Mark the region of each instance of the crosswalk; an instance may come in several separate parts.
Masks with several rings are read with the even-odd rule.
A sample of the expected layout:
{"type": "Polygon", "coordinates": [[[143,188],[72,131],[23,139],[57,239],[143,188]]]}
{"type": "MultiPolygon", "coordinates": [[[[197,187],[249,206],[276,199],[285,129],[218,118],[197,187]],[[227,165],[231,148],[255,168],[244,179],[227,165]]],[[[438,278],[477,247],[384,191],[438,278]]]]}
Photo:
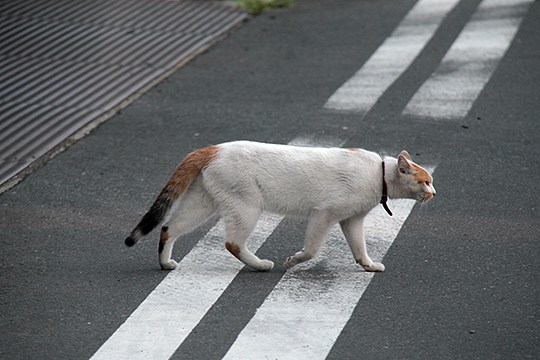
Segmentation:
{"type": "MultiPolygon", "coordinates": [[[[350,252],[340,231],[336,226],[331,232],[319,256],[307,263],[291,269],[284,274],[248,323],[239,333],[225,355],[224,359],[325,359],[375,274],[360,270],[349,262],[350,252]]],[[[212,306],[217,302],[242,269],[242,264],[223,250],[224,227],[219,221],[179,263],[178,269],[169,273],[131,315],[90,359],[167,359],[171,358],[212,306]]],[[[435,119],[460,119],[467,114],[509,47],[532,0],[483,0],[431,76],[422,84],[403,110],[403,115],[435,119]]],[[[459,4],[460,0],[418,0],[389,37],[363,66],[329,98],[323,106],[327,109],[367,114],[386,91],[415,61],[449,12],[459,4]]],[[[391,219],[382,209],[376,208],[366,217],[366,231],[369,251],[374,260],[380,261],[385,255],[413,208],[414,202],[400,199],[389,204],[395,214],[391,219]]],[[[249,243],[253,252],[261,247],[282,221],[282,216],[266,215],[261,218],[249,243]]],[[[320,137],[312,136],[298,136],[290,144],[305,146],[343,146],[346,140],[332,136],[320,137]]],[[[430,172],[435,171],[436,164],[431,164],[430,172]]]]}
{"type": "MultiPolygon", "coordinates": [[[[98,351],[91,360],[106,359],[168,359],[233,280],[243,265],[223,249],[224,225],[219,221],[194,248],[178,264],[179,271],[171,271],[126,321],[98,351]]],[[[250,240],[250,247],[254,252],[259,248],[283,218],[273,215],[265,215],[259,222],[250,240]]]]}
{"type": "Polygon", "coordinates": [[[458,119],[466,116],[472,106],[510,45],[527,10],[530,0],[484,0],[447,53],[436,70],[415,94],[403,112],[404,114],[435,119],[458,119]]]}
{"type": "Polygon", "coordinates": [[[367,113],[388,88],[412,63],[429,41],[448,12],[460,2],[456,0],[420,0],[408,13],[395,30],[375,52],[356,74],[338,89],[330,98],[324,106],[329,109],[367,113]]]}
{"type": "MultiPolygon", "coordinates": [[[[438,67],[416,93],[403,111],[404,115],[435,119],[460,119],[466,115],[509,47],[532,0],[483,0],[438,67]]],[[[420,0],[408,13],[396,29],[357,72],[335,92],[325,104],[325,108],[342,111],[350,111],[366,114],[389,87],[399,78],[421,53],[427,43],[431,38],[444,18],[459,2],[455,0],[420,0]]]]}

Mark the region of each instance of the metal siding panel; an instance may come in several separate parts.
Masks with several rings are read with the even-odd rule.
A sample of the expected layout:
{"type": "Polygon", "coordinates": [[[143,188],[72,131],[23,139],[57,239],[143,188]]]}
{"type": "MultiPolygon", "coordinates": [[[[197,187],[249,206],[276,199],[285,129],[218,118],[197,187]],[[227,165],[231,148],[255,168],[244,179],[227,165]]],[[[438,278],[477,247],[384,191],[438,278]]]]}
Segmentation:
{"type": "Polygon", "coordinates": [[[177,66],[246,17],[244,13],[232,7],[216,3],[191,1],[137,0],[100,1],[90,0],[7,0],[0,3],[0,185],[49,152],[78,130],[123,102],[134,93],[177,66]]]}

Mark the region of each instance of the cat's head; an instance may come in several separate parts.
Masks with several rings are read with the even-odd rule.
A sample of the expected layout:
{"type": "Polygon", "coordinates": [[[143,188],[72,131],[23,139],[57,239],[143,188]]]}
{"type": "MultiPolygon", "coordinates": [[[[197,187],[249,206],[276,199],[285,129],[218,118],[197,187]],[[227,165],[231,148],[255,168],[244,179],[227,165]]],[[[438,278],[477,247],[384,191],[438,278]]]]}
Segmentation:
{"type": "Polygon", "coordinates": [[[411,157],[407,151],[403,150],[398,156],[398,174],[400,186],[405,193],[406,197],[414,199],[421,202],[429,201],[436,195],[436,191],[433,185],[433,180],[430,174],[422,167],[412,161],[411,157]]]}

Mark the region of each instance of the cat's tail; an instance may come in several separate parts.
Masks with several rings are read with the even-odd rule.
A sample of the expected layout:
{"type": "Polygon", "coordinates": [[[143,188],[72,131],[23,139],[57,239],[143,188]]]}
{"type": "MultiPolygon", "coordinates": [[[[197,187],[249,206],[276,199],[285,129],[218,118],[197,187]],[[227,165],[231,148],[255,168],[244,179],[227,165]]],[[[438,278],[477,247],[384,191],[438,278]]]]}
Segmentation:
{"type": "Polygon", "coordinates": [[[217,155],[218,146],[209,146],[190,153],[179,165],[148,211],[136,227],[126,239],[125,244],[130,247],[136,244],[141,238],[149,233],[165,219],[174,202],[182,196],[197,177],[203,168],[207,166],[217,155]]]}
{"type": "Polygon", "coordinates": [[[147,213],[143,217],[142,219],[136,227],[126,239],[125,244],[130,247],[136,244],[141,238],[149,233],[162,222],[173,204],[174,200],[172,190],[167,184],[161,192],[147,213]]]}

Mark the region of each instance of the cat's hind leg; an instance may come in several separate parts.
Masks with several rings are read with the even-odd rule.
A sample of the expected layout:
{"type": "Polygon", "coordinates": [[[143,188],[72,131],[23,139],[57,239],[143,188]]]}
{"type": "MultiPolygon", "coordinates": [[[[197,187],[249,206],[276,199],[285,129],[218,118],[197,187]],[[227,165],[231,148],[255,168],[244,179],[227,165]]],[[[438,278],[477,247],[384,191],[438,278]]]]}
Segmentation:
{"type": "Polygon", "coordinates": [[[225,224],[226,237],[225,242],[225,246],[228,251],[239,260],[246,265],[256,270],[263,271],[268,271],[272,269],[274,264],[273,261],[261,259],[251,252],[247,247],[247,241],[254,229],[261,212],[259,209],[248,208],[241,210],[237,208],[232,212],[226,212],[223,217],[225,224]]]}
{"type": "Polygon", "coordinates": [[[364,219],[365,215],[357,215],[342,221],[341,220],[340,225],[354,257],[356,262],[363,267],[366,271],[375,272],[381,272],[385,270],[383,263],[373,262],[372,259],[368,256],[364,234],[364,219]]]}
{"type": "Polygon", "coordinates": [[[174,270],[177,266],[177,262],[171,258],[173,247],[177,238],[192,231],[198,227],[214,213],[215,209],[207,194],[196,185],[181,197],[178,203],[174,205],[168,217],[164,223],[161,230],[158,250],[159,262],[162,269],[167,270],[174,270]]]}
{"type": "Polygon", "coordinates": [[[305,238],[304,249],[298,252],[292,256],[288,257],[284,263],[284,267],[288,269],[298,264],[312,259],[317,253],[324,242],[328,234],[330,229],[334,224],[334,222],[330,220],[325,213],[317,215],[311,216],[308,222],[305,238]]]}

